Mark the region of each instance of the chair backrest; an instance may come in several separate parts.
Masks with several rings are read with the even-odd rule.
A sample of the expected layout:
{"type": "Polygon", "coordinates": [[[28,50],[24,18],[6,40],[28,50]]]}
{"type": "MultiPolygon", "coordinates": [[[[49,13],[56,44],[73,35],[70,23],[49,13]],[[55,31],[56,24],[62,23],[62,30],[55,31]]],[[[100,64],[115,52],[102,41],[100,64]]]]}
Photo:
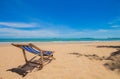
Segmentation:
{"type": "Polygon", "coordinates": [[[23,46],[25,45],[21,46],[21,48],[25,50],[34,54],[36,54],[40,55],[40,51],[37,50],[30,46],[23,46]]]}
{"type": "Polygon", "coordinates": [[[13,44],[12,42],[12,45],[22,49],[34,54],[40,55],[40,49],[38,48],[34,45],[30,43],[31,44],[13,44]]]}

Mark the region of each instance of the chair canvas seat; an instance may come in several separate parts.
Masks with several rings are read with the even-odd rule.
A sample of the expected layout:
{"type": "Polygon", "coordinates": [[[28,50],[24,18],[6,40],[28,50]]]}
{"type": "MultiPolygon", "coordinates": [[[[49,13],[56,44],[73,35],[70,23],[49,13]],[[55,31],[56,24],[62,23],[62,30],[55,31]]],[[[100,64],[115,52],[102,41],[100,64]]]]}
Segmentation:
{"type": "Polygon", "coordinates": [[[38,54],[39,56],[40,52],[34,49],[30,46],[22,46],[23,49],[34,54],[38,54]]]}
{"type": "MultiPolygon", "coordinates": [[[[41,52],[35,49],[30,46],[22,46],[23,49],[34,54],[40,55],[41,52]]],[[[51,51],[43,51],[43,55],[46,56],[51,54],[53,52],[51,51]]]]}

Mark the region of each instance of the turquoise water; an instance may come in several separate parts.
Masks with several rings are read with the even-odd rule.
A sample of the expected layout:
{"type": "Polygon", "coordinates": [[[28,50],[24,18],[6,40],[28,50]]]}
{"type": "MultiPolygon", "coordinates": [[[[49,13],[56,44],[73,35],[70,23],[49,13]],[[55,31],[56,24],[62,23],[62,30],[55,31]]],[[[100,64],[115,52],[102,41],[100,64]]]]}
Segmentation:
{"type": "Polygon", "coordinates": [[[77,41],[81,41],[79,42],[86,41],[120,41],[120,38],[0,38],[0,42],[70,42],[74,41],[72,42],[77,41]]]}

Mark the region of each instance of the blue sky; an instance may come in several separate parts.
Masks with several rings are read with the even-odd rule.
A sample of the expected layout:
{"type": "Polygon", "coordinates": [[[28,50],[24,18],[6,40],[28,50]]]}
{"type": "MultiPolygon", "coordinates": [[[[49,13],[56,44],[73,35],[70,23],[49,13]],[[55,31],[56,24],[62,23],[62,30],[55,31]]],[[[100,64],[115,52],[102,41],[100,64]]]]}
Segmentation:
{"type": "Polygon", "coordinates": [[[120,38],[120,0],[1,0],[0,3],[0,38],[31,38],[29,37],[36,38],[55,38],[53,37],[58,38],[89,38],[87,37],[102,38],[115,37],[120,38]]]}

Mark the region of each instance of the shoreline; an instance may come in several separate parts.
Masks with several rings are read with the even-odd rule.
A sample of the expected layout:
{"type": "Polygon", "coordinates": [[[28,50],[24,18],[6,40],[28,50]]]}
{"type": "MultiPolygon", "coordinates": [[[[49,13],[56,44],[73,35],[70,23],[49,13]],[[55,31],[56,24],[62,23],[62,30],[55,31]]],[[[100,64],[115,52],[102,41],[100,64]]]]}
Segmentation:
{"type": "Polygon", "coordinates": [[[67,45],[73,45],[71,44],[76,45],[84,45],[82,46],[86,45],[85,46],[89,45],[93,46],[91,45],[97,45],[95,46],[100,45],[108,45],[108,44],[112,46],[113,45],[114,46],[115,45],[120,45],[119,42],[120,44],[120,41],[78,41],[80,42],[76,41],[72,41],[70,42],[4,42],[0,43],[0,47],[6,47],[13,46],[10,44],[14,43],[19,44],[27,44],[31,43],[39,46],[40,45],[47,45],[45,46],[50,45],[64,45],[62,46],[67,45]]]}
{"type": "Polygon", "coordinates": [[[55,44],[56,43],[62,44],[63,42],[63,44],[66,43],[102,43],[109,42],[107,43],[112,42],[120,42],[120,41],[55,41],[43,42],[34,42],[30,41],[32,42],[0,42],[0,44],[5,44],[18,43],[29,43],[42,44],[46,43],[44,44],[49,43],[55,44]]]}

